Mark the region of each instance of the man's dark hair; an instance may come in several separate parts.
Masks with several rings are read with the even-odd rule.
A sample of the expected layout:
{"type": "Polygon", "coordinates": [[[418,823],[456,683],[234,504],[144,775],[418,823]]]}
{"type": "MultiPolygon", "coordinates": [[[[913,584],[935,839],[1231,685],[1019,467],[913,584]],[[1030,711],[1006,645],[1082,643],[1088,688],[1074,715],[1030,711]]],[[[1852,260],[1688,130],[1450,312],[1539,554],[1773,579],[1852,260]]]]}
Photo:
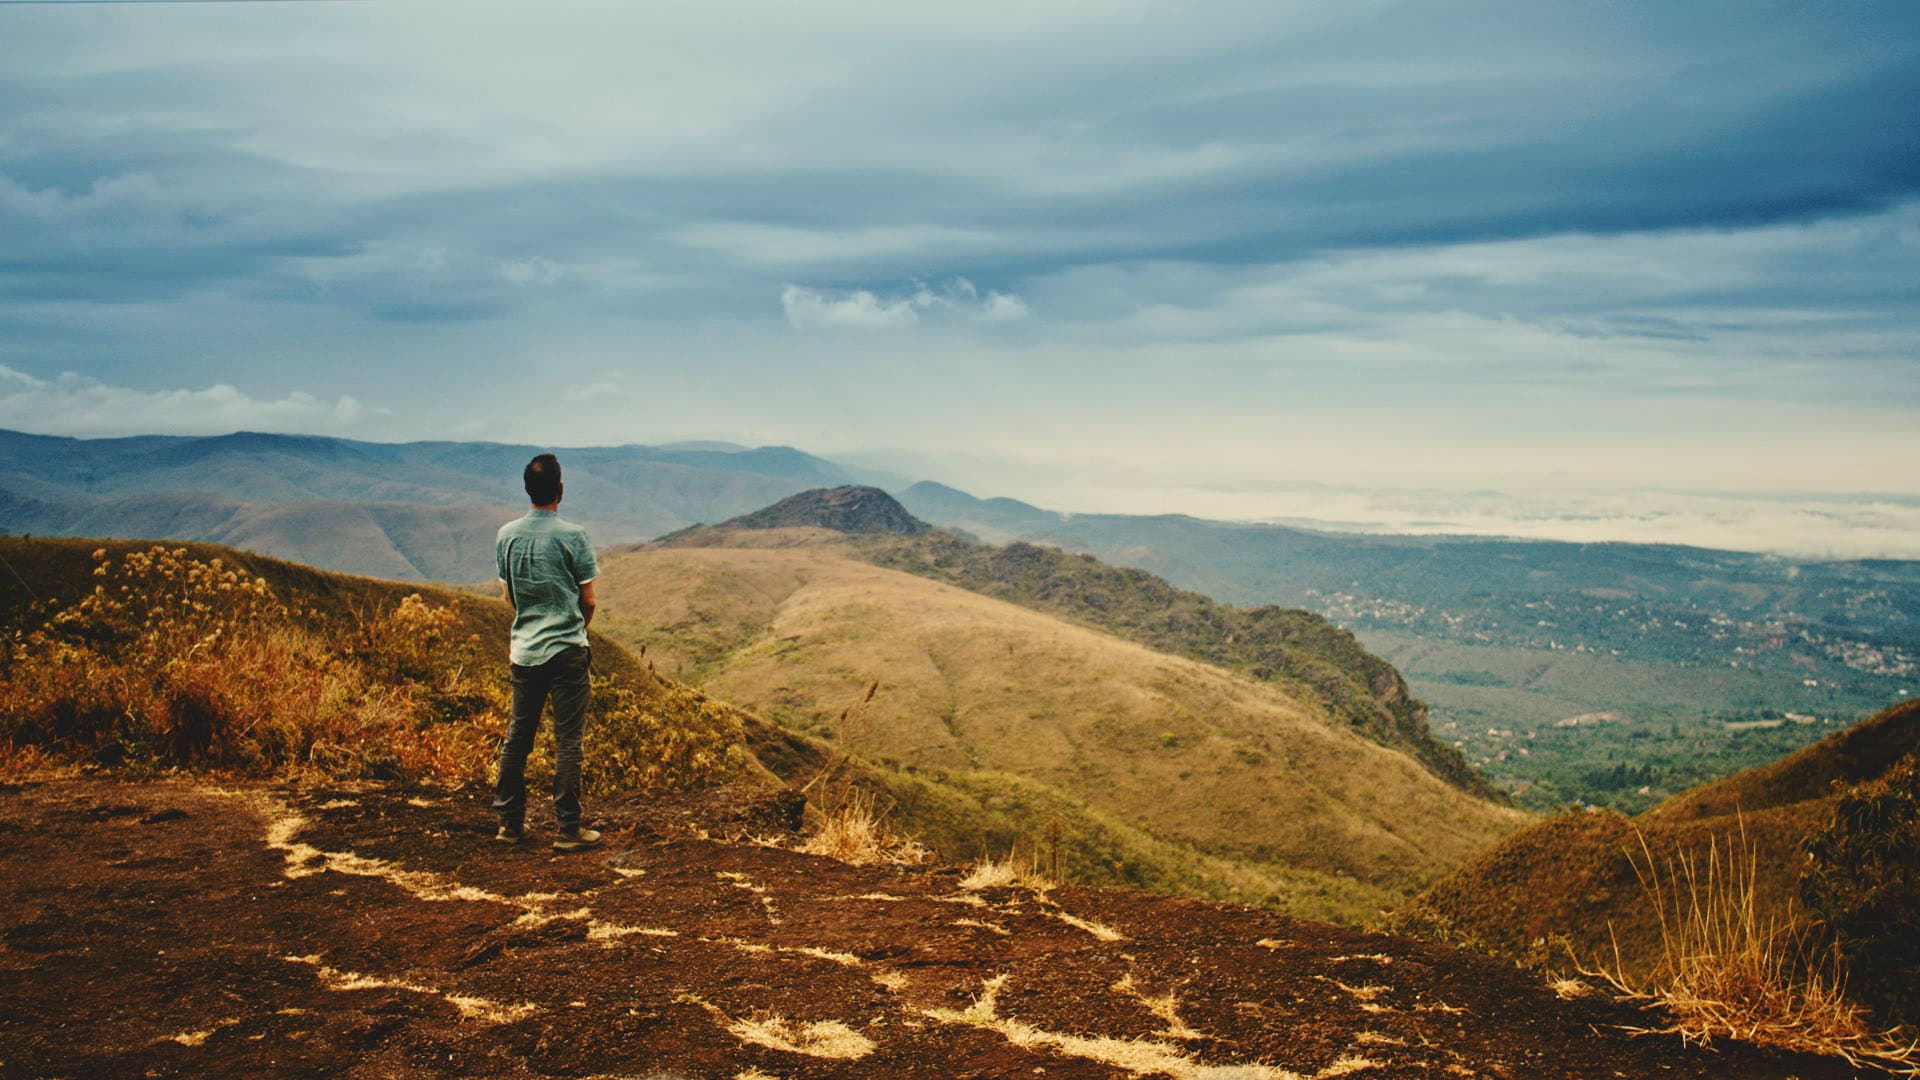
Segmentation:
{"type": "Polygon", "coordinates": [[[523,478],[525,490],[534,505],[541,506],[552,504],[560,494],[561,468],[554,454],[544,453],[533,458],[524,469],[523,478]]]}

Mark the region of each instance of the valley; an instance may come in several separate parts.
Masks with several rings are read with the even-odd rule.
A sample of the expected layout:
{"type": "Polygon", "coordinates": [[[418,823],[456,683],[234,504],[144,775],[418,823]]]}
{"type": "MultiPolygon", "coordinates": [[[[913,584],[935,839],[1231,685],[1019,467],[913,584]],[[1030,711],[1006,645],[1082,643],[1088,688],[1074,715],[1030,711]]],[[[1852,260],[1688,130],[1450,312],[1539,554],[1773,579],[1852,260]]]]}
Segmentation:
{"type": "Polygon", "coordinates": [[[1582,544],[1467,537],[1368,536],[1186,518],[1064,514],[1004,499],[980,499],[940,485],[921,484],[900,493],[903,504],[930,521],[1000,541],[1021,538],[1090,553],[1117,565],[1136,566],[1228,603],[1297,605],[1331,618],[1401,670],[1414,692],[1431,706],[1434,731],[1522,806],[1546,811],[1574,803],[1638,811],[1699,781],[1766,761],[1920,691],[1920,563],[1891,560],[1820,563],[1741,553],[1656,545],[1582,544]],[[1612,727],[1559,724],[1588,714],[1613,714],[1612,727]]]}

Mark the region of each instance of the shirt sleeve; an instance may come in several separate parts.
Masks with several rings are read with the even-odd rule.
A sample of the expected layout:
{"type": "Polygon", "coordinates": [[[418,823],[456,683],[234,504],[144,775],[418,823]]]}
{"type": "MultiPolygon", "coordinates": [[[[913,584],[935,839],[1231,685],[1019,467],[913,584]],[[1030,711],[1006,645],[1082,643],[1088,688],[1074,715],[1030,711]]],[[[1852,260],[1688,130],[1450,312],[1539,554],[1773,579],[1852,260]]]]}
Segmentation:
{"type": "Polygon", "coordinates": [[[586,584],[598,578],[598,566],[591,542],[586,532],[582,530],[574,535],[572,542],[574,561],[575,582],[578,586],[586,584]]]}
{"type": "Polygon", "coordinates": [[[504,538],[496,539],[496,574],[499,581],[504,582],[509,581],[508,568],[508,543],[504,538]]]}

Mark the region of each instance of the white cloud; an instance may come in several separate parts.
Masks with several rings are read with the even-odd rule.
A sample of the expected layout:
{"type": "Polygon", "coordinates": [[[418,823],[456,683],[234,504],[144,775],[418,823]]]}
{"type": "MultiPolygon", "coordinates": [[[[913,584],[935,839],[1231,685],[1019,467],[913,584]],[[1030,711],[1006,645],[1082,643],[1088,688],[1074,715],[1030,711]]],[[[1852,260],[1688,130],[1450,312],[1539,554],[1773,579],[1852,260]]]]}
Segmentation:
{"type": "Polygon", "coordinates": [[[983,304],[979,316],[983,321],[994,322],[1005,322],[1024,318],[1030,314],[1030,309],[1026,302],[1017,296],[998,292],[990,292],[983,304]]]}
{"type": "Polygon", "coordinates": [[[333,433],[352,428],[367,411],[357,398],[343,395],[329,402],[304,391],[293,391],[278,399],[253,398],[231,384],[217,383],[201,389],[145,390],[115,386],[70,371],[47,381],[0,364],[0,427],[57,435],[100,437],[153,433],[184,434],[219,434],[248,429],[310,433],[333,433]]]}
{"type": "Polygon", "coordinates": [[[796,327],[844,327],[868,329],[898,328],[911,325],[919,320],[912,297],[884,301],[868,290],[855,290],[837,293],[789,284],[782,290],[782,304],[788,321],[796,327]]]}
{"type": "Polygon", "coordinates": [[[907,327],[919,322],[922,313],[951,315],[986,322],[1006,322],[1024,318],[1031,313],[1027,304],[1015,295],[990,290],[983,297],[976,286],[965,277],[955,277],[936,286],[919,281],[910,293],[884,297],[868,289],[828,290],[789,284],[782,289],[782,303],[787,319],[795,327],[846,327],[866,329],[889,329],[907,327]]]}

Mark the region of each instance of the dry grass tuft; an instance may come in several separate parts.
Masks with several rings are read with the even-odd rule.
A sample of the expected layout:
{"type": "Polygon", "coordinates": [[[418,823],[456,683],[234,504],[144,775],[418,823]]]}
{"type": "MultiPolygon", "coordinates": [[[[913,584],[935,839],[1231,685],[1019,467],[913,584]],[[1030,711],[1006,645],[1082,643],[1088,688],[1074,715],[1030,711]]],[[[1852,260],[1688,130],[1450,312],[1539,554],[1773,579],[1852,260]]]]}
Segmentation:
{"type": "Polygon", "coordinates": [[[932,853],[912,837],[899,834],[890,823],[890,807],[881,805],[878,797],[862,787],[848,791],[836,808],[819,813],[813,831],[797,850],[811,854],[822,855],[855,865],[916,865],[926,862],[932,853]]]}
{"type": "Polygon", "coordinates": [[[809,1022],[791,1020],[775,1015],[764,1015],[756,1019],[730,1017],[725,1011],[696,995],[684,992],[675,996],[675,1002],[695,1005],[707,1012],[731,1034],[743,1042],[785,1052],[828,1059],[855,1060],[869,1055],[875,1048],[874,1041],[836,1020],[809,1022]]]}
{"type": "Polygon", "coordinates": [[[1640,835],[1640,857],[1631,860],[1660,928],[1661,952],[1651,972],[1636,979],[1615,951],[1613,964],[1581,973],[1606,980],[1630,999],[1664,1010],[1672,1021],[1643,1032],[1673,1034],[1705,1046],[1722,1037],[1793,1051],[1840,1057],[1856,1066],[1871,1065],[1898,1075],[1920,1076],[1920,1046],[1895,1040],[1891,1032],[1874,1030],[1860,1007],[1847,1000],[1837,962],[1824,962],[1806,953],[1806,930],[1800,919],[1764,916],[1755,895],[1759,858],[1743,827],[1737,839],[1713,839],[1703,860],[1682,850],[1659,860],[1640,835]]]}
{"type": "Polygon", "coordinates": [[[1005,860],[997,860],[990,856],[984,856],[970,866],[968,874],[959,881],[960,889],[968,891],[1023,886],[1039,893],[1046,893],[1057,887],[1058,883],[1043,872],[1035,859],[1021,860],[1012,852],[1005,860]]]}
{"type": "Polygon", "coordinates": [[[1022,871],[1012,861],[1000,862],[988,857],[984,857],[972,865],[968,874],[958,883],[963,890],[974,891],[991,888],[1014,887],[1022,881],[1022,871]]]}
{"type": "Polygon", "coordinates": [[[1568,977],[1552,979],[1547,986],[1560,1000],[1567,1001],[1576,1000],[1590,996],[1596,992],[1592,984],[1581,979],[1568,977]]]}
{"type": "Polygon", "coordinates": [[[800,791],[811,796],[806,809],[812,825],[811,833],[798,850],[857,865],[916,865],[926,862],[933,854],[913,837],[899,832],[892,824],[893,804],[854,782],[854,761],[850,746],[867,728],[867,716],[880,684],[871,680],[863,695],[840,714],[841,748],[800,791]]]}

